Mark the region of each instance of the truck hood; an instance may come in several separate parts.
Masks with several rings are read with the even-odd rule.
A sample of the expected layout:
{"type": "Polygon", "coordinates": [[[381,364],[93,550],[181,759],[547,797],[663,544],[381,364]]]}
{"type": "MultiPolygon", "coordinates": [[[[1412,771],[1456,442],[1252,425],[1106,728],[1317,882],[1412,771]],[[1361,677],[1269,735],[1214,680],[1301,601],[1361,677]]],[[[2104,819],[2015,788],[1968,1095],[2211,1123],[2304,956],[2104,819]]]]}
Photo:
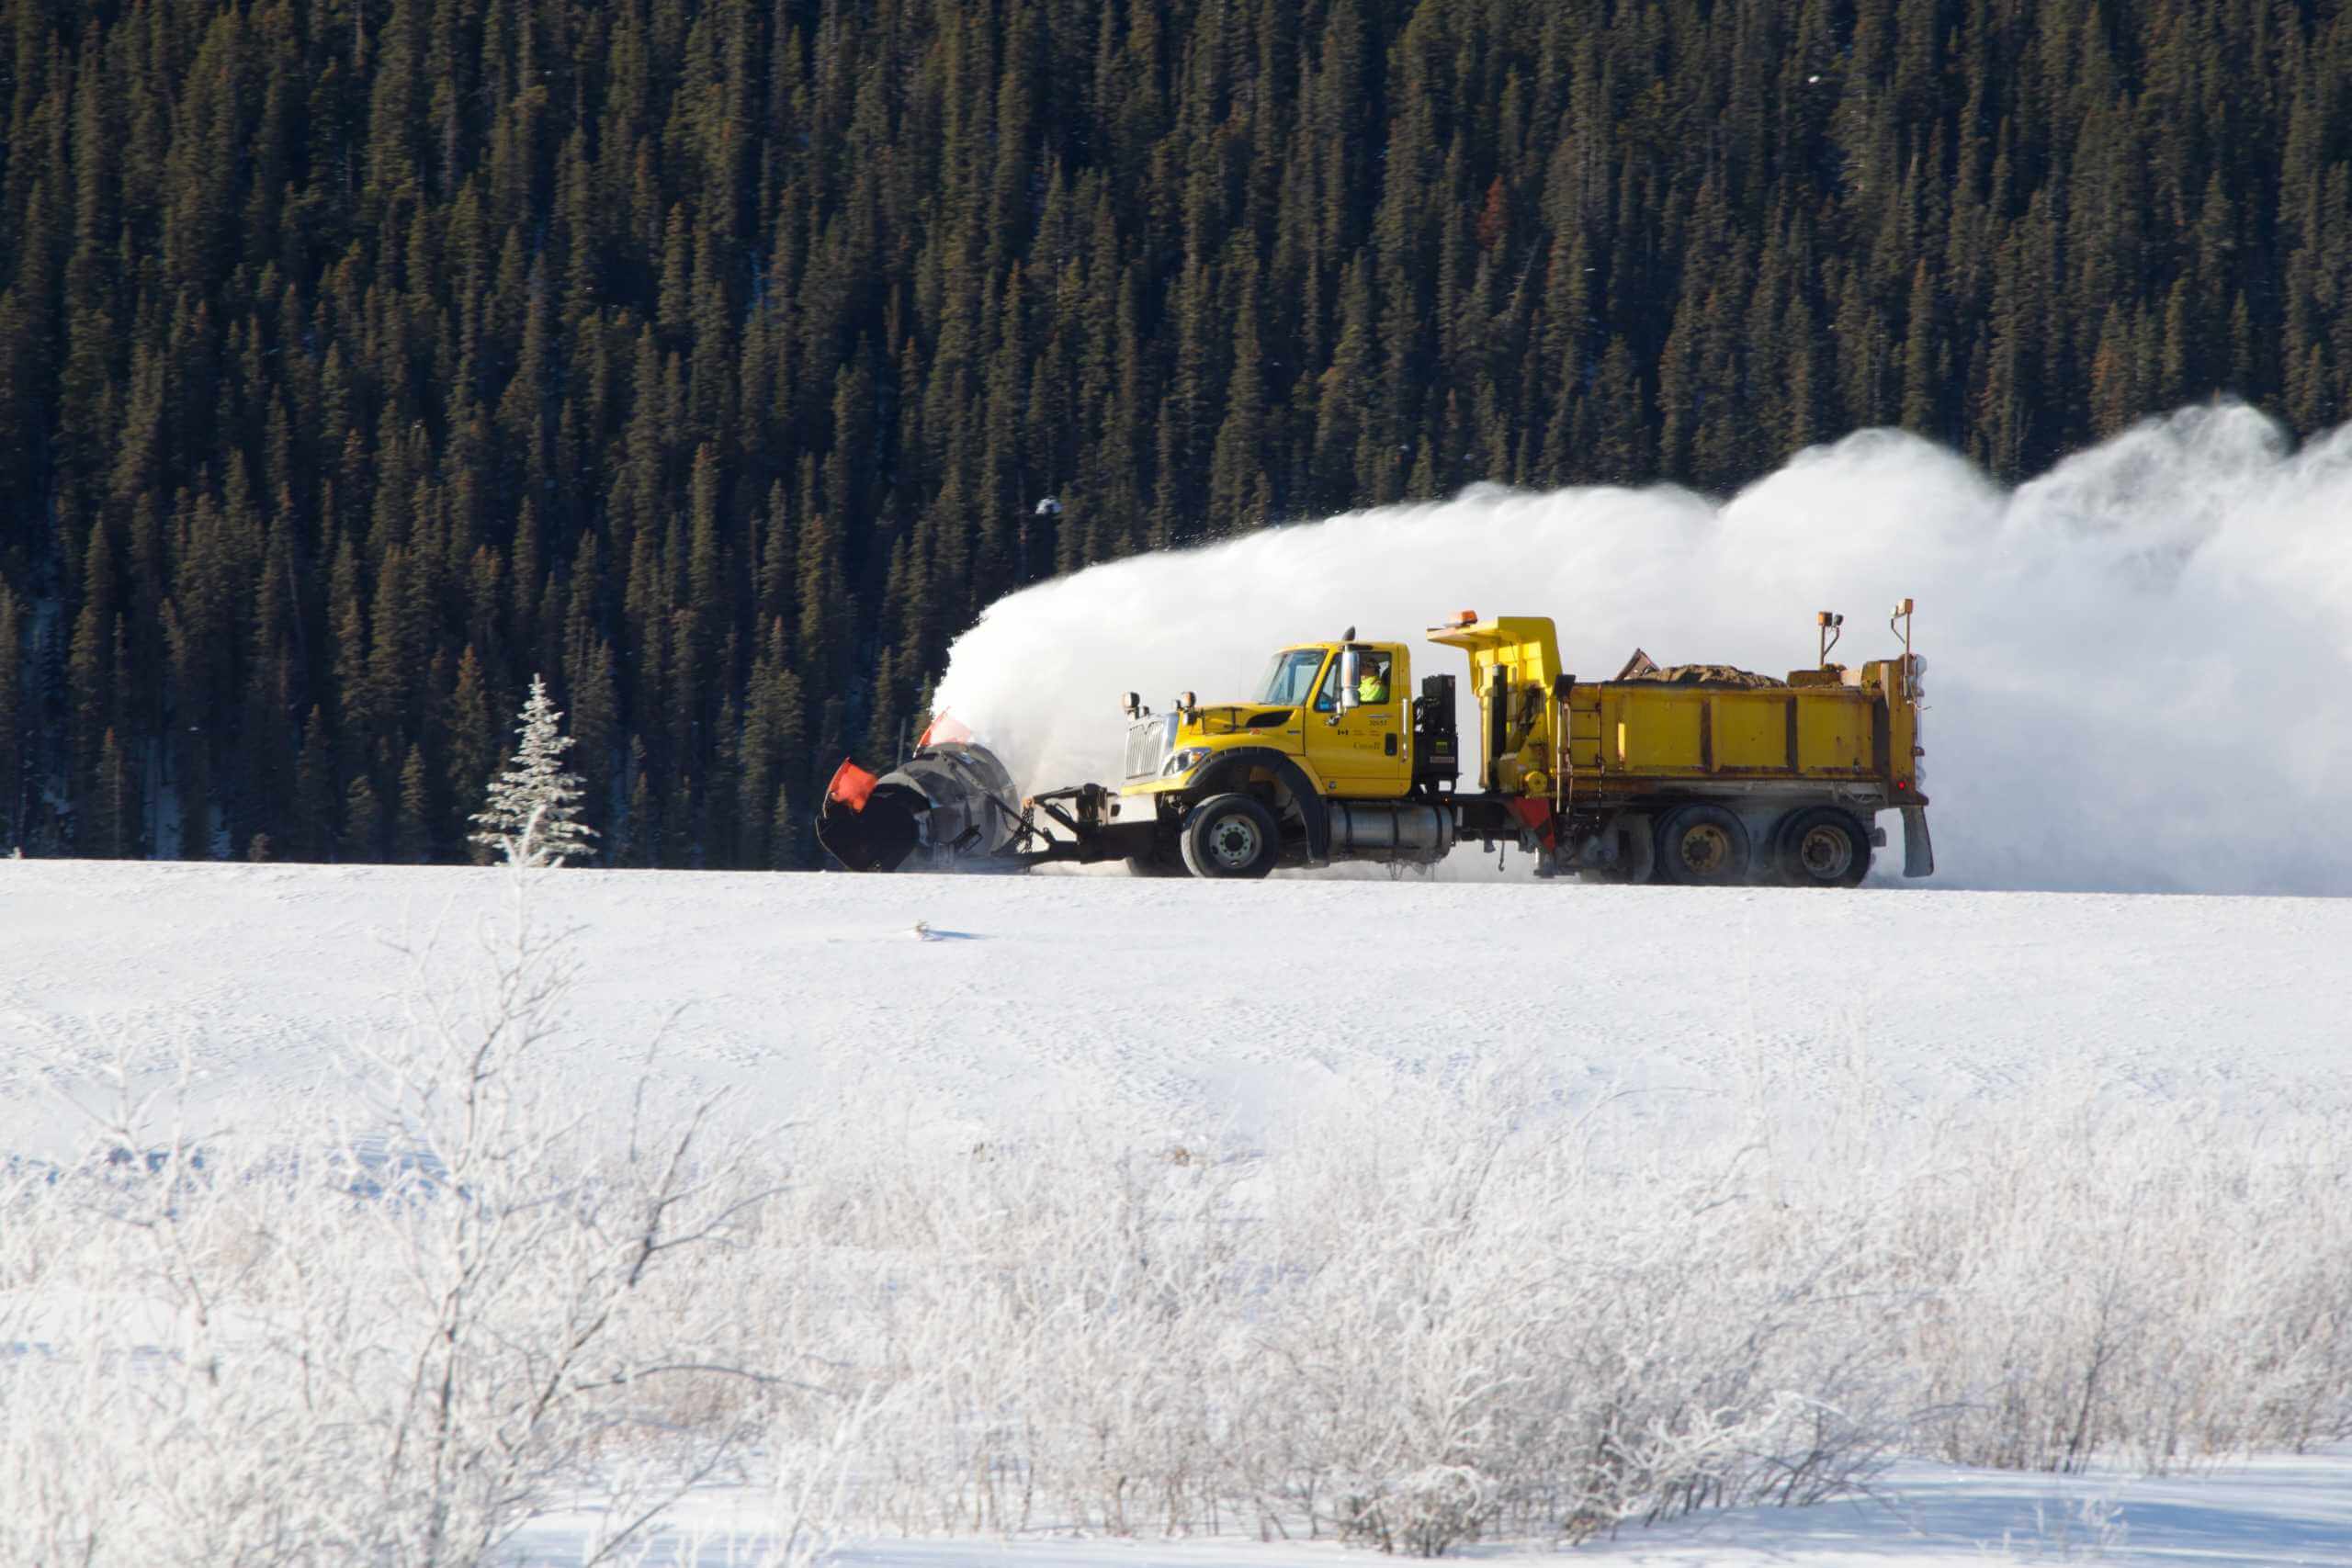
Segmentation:
{"type": "Polygon", "coordinates": [[[1185,716],[1177,732],[1179,741],[1278,728],[1291,721],[1298,712],[1295,706],[1238,703],[1204,705],[1185,716]]]}
{"type": "Polygon", "coordinates": [[[1294,705],[1272,705],[1239,703],[1204,705],[1193,709],[1143,717],[1130,723],[1125,751],[1125,778],[1131,783],[1159,778],[1169,756],[1190,746],[1213,743],[1232,736],[1277,730],[1294,721],[1299,710],[1294,705]]]}

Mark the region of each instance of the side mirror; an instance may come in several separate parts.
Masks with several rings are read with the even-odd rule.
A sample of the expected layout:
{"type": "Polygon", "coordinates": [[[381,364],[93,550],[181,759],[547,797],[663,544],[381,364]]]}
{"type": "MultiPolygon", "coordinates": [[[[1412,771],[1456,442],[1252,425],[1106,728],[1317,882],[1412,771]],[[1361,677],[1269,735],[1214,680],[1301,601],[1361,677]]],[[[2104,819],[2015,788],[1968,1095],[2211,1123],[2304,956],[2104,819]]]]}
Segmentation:
{"type": "Polygon", "coordinates": [[[1137,716],[1139,705],[1139,694],[1130,691],[1123,694],[1121,706],[1124,714],[1132,720],[1137,716]]]}
{"type": "Polygon", "coordinates": [[[1342,650],[1340,660],[1340,675],[1336,706],[1339,712],[1350,711],[1360,705],[1359,682],[1361,676],[1361,660],[1358,651],[1351,647],[1342,650]]]}

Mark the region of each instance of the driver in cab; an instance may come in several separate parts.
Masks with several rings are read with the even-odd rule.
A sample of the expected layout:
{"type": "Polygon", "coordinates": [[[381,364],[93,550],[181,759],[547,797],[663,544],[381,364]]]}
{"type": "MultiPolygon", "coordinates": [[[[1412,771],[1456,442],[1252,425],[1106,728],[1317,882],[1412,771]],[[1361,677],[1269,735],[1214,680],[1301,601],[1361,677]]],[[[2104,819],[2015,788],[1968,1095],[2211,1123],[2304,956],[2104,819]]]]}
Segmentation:
{"type": "Polygon", "coordinates": [[[1356,696],[1358,705],[1371,705],[1385,703],[1388,698],[1388,661],[1384,659],[1367,659],[1359,674],[1356,696]]]}

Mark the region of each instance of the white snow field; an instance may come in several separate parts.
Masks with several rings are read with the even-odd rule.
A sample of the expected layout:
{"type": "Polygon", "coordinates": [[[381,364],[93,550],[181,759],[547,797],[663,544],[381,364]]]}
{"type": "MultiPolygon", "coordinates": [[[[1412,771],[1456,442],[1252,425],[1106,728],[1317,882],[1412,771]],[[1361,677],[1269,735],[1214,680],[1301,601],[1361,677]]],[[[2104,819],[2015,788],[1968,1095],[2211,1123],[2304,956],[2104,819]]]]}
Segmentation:
{"type": "MultiPolygon", "coordinates": [[[[631,1387],[623,1366],[799,1363],[751,1396],[719,1384],[657,1405],[665,1430],[752,1433],[750,1473],[676,1504],[649,1561],[1275,1568],[1362,1559],[1329,1538],[1342,1515],[1398,1532],[1477,1517],[1477,1540],[1436,1529],[1450,1556],[1650,1562],[2352,1562],[2352,1033],[2343,998],[2352,900],[1869,889],[1826,894],[1413,880],[1201,885],[1095,876],[929,878],[556,871],[534,895],[578,971],[528,1049],[537,1097],[502,1102],[526,1162],[454,1151],[447,1104],[413,1093],[385,1135],[445,1118],[430,1146],[469,1198],[537,1215],[570,1179],[534,1167],[619,1134],[642,1069],[660,1089],[733,1091],[726,1137],[764,1190],[760,1226],[630,1306],[588,1251],[518,1252],[479,1332],[484,1379],[545,1377],[531,1336],[577,1333],[580,1301],[620,1303],[593,1384],[631,1387]],[[1542,1481],[1599,1434],[1611,1461],[1550,1502],[1542,1481]]],[[[320,1345],[399,1345],[431,1281],[478,1277],[468,1209],[287,1200],[282,1156],[240,1168],[218,1153],[198,1192],[104,1175],[99,1204],[19,1186],[0,1246],[0,1556],[33,1561],[135,1496],[145,1530],[251,1529],[366,1540],[344,1475],[294,1432],[413,1429],[417,1381],[373,1352],[311,1388],[320,1345]],[[179,1376],[212,1344],[305,1370],[232,1389],[179,1376]],[[66,1378],[77,1333],[130,1356],[66,1378]],[[214,1432],[194,1467],[162,1432],[214,1432]]],[[[201,1129],[315,1129],[368,1055],[434,998],[463,1001],[512,888],[503,872],[0,861],[0,1152],[62,1159],[87,1134],[55,1091],[96,1103],[111,1060],[141,1089],[185,1073],[201,1129]],[[397,948],[434,938],[424,976],[397,948]]],[[[520,1450],[481,1413],[468,1454],[529,1453],[535,1487],[627,1450],[594,1421],[520,1450]]],[[[615,1511],[536,1512],[509,1554],[586,1562],[615,1511]]],[[[221,1536],[212,1555],[92,1555],[93,1562],[302,1561],[221,1536]]]]}
{"type": "MultiPolygon", "coordinates": [[[[1097,877],[859,877],[614,871],[565,874],[560,911],[582,967],[570,1008],[579,1026],[550,1044],[554,1065],[584,1098],[624,1096],[638,1055],[666,1027],[660,1068],[671,1081],[740,1090],[750,1109],[784,1120],[848,1081],[879,1073],[937,1112],[991,1122],[1093,1103],[1157,1116],[1177,1131],[1258,1119],[1338,1079],[1394,1066],[1419,1072],[1530,1049],[1571,1090],[1714,1090],[1758,1074],[1799,1102],[1862,1073],[1920,1103],[2001,1094],[2064,1067],[2100,1083],[2182,1100],[2352,1082],[2351,900],[1885,891],[1694,890],[1557,884],[1278,880],[1252,886],[1097,877]]],[[[0,862],[0,1109],[28,1134],[36,1066],[128,1041],[151,1071],[188,1055],[204,1092],[263,1100],[307,1095],[352,1045],[398,1024],[411,976],[397,942],[432,940],[460,959],[502,898],[497,874],[469,869],[0,862]]]]}

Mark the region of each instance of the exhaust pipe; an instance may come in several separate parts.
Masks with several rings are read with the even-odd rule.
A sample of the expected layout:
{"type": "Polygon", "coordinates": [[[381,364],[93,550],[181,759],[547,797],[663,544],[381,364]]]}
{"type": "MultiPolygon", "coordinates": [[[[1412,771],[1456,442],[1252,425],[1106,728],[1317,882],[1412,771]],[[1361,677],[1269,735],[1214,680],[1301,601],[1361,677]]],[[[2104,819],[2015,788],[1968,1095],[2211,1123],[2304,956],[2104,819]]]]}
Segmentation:
{"type": "Polygon", "coordinates": [[[956,725],[949,732],[962,739],[942,738],[944,721],[926,731],[914,754],[894,770],[879,776],[845,759],[831,780],[816,822],[819,842],[851,871],[893,871],[913,860],[920,869],[952,870],[971,862],[983,862],[1013,850],[1022,831],[1022,815],[1010,773],[997,758],[956,725]]]}

